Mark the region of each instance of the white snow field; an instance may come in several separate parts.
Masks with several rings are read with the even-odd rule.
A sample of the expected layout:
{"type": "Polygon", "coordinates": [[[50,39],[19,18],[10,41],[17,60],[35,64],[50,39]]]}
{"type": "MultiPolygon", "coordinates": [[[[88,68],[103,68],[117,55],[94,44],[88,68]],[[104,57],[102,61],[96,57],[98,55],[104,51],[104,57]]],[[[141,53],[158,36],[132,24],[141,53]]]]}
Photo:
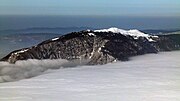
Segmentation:
{"type": "Polygon", "coordinates": [[[149,54],[140,56],[132,57],[130,61],[125,62],[121,62],[111,63],[106,65],[86,66],[80,66],[73,68],[65,68],[54,70],[49,70],[45,72],[41,75],[31,78],[13,82],[0,83],[0,101],[180,101],[180,51],[175,51],[173,52],[164,52],[156,54],[149,54]]]}
{"type": "Polygon", "coordinates": [[[158,36],[146,34],[136,29],[128,30],[121,29],[114,27],[112,27],[108,29],[94,30],[94,32],[106,32],[119,33],[126,36],[126,35],[130,35],[131,36],[135,38],[133,39],[138,39],[140,37],[145,37],[147,40],[153,42],[151,41],[156,41],[151,38],[158,38],[158,36]]]}

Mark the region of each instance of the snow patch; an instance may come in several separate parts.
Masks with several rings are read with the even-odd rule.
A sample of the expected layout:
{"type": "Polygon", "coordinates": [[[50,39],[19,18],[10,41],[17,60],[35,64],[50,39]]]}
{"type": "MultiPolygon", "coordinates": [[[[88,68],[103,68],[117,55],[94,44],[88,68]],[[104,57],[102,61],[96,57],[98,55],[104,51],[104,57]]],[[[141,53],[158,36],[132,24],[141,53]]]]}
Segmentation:
{"type": "Polygon", "coordinates": [[[135,38],[133,39],[138,39],[140,37],[144,37],[149,41],[151,42],[154,41],[151,37],[156,37],[156,38],[159,36],[154,36],[147,34],[144,33],[139,31],[140,30],[135,29],[131,30],[125,30],[113,27],[108,29],[94,30],[94,32],[106,32],[119,33],[125,35],[129,35],[133,37],[135,38]]]}
{"type": "Polygon", "coordinates": [[[53,39],[51,40],[53,41],[58,40],[60,38],[55,38],[53,39]]]}
{"type": "Polygon", "coordinates": [[[96,36],[95,35],[94,33],[88,33],[88,35],[92,36],[96,36]]]}
{"type": "Polygon", "coordinates": [[[23,53],[29,50],[30,49],[23,49],[19,51],[14,53],[15,54],[23,53]]]}
{"type": "Polygon", "coordinates": [[[85,31],[89,32],[92,30],[88,29],[85,31]]]}

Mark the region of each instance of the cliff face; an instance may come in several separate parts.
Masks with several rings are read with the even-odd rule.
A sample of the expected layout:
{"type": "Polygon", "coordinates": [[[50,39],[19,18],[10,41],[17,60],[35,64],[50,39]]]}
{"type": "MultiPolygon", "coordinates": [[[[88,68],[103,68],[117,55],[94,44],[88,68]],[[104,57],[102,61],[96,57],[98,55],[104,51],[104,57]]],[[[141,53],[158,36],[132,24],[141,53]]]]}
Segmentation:
{"type": "MultiPolygon", "coordinates": [[[[14,51],[9,54],[5,57],[0,60],[3,61],[7,61],[10,63],[14,63],[19,60],[36,59],[57,59],[61,58],[62,59],[66,59],[70,61],[73,60],[88,60],[87,64],[93,65],[96,64],[104,64],[118,60],[124,61],[128,60],[128,57],[132,56],[145,54],[148,53],[156,53],[160,51],[167,51],[180,49],[180,45],[176,42],[171,39],[171,38],[164,36],[147,36],[147,34],[143,34],[139,36],[135,35],[132,35],[131,31],[126,34],[121,33],[123,32],[105,31],[94,31],[86,30],[88,31],[74,32],[70,33],[66,35],[58,37],[53,39],[47,40],[35,46],[14,51]]],[[[135,31],[134,33],[139,35],[139,31],[135,31]]]]}

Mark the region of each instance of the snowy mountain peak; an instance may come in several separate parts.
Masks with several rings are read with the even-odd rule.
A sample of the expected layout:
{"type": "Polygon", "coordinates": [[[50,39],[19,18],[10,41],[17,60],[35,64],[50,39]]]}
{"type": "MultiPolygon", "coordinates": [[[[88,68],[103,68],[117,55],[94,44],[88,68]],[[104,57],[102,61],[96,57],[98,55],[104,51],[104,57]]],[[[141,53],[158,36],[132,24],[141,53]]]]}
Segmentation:
{"type": "Polygon", "coordinates": [[[109,32],[118,33],[125,32],[125,30],[116,28],[117,27],[111,27],[113,28],[106,29],[94,30],[94,32],[109,32]]]}
{"type": "Polygon", "coordinates": [[[114,27],[108,29],[94,30],[94,32],[106,32],[119,33],[125,35],[129,35],[133,37],[135,38],[133,39],[138,39],[140,37],[144,37],[149,41],[155,41],[151,38],[153,37],[157,37],[159,36],[154,36],[147,34],[144,33],[136,29],[131,30],[127,30],[121,29],[114,27]]]}

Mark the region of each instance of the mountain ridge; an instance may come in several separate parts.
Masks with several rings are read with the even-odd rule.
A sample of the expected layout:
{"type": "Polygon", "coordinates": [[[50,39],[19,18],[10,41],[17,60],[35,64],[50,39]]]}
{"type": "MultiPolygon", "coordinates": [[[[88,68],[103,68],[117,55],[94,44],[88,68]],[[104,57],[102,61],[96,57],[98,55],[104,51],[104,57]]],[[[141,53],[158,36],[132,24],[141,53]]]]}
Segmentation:
{"type": "Polygon", "coordinates": [[[142,32],[138,30],[124,30],[116,28],[108,28],[110,29],[96,30],[87,30],[76,32],[72,32],[68,34],[58,37],[44,41],[38,45],[27,48],[19,49],[21,50],[16,50],[8,54],[8,55],[1,59],[1,61],[6,61],[10,63],[14,63],[19,60],[36,59],[40,60],[45,59],[66,59],[70,61],[77,60],[88,60],[87,64],[91,65],[100,64],[104,64],[115,61],[119,60],[122,61],[127,61],[129,57],[139,55],[150,53],[157,53],[161,51],[167,51],[176,50],[180,49],[180,44],[174,41],[170,38],[164,35],[159,36],[149,35],[142,32]]]}

